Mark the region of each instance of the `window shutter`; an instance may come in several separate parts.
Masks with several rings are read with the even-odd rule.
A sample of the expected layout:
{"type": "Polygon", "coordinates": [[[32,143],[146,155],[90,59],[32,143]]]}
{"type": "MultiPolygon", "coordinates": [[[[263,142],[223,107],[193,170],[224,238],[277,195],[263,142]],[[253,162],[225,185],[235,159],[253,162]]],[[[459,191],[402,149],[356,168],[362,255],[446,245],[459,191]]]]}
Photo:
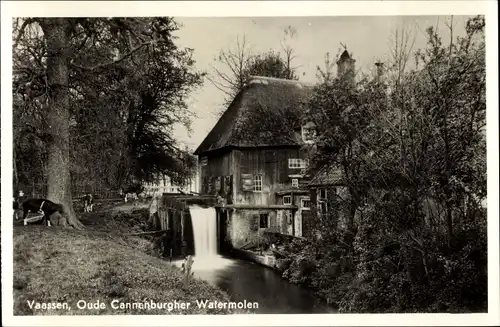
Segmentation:
{"type": "Polygon", "coordinates": [[[208,180],[208,194],[213,195],[215,193],[214,190],[214,179],[213,177],[209,177],[208,180]]]}
{"type": "Polygon", "coordinates": [[[206,157],[202,157],[200,161],[200,165],[202,166],[206,166],[208,163],[208,158],[206,157]]]}
{"type": "Polygon", "coordinates": [[[229,176],[224,176],[224,193],[227,195],[229,195],[231,192],[232,185],[231,180],[231,175],[229,176]]]}
{"type": "Polygon", "coordinates": [[[223,189],[222,188],[221,176],[219,176],[215,178],[215,193],[218,194],[222,194],[223,189]]]}
{"type": "Polygon", "coordinates": [[[252,232],[253,231],[257,231],[259,230],[260,216],[255,214],[251,216],[251,221],[250,223],[252,232]]]}
{"type": "Polygon", "coordinates": [[[242,191],[253,191],[254,184],[253,179],[253,174],[241,174],[241,183],[242,191]]]}
{"type": "Polygon", "coordinates": [[[201,192],[201,193],[205,194],[209,193],[207,191],[207,179],[205,175],[202,179],[201,192]]]}

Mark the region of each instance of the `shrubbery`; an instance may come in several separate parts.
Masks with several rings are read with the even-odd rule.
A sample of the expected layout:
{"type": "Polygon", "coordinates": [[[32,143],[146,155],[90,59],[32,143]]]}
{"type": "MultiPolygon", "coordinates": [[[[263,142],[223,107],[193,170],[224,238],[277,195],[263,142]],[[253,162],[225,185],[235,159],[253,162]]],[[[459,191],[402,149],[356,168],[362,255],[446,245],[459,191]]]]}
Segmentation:
{"type": "MultiPolygon", "coordinates": [[[[317,150],[312,160],[317,164],[338,167],[342,174],[342,184],[346,194],[336,194],[329,204],[330,212],[326,215],[312,214],[311,229],[321,232],[308,243],[297,242],[289,247],[295,259],[283,275],[292,282],[306,284],[342,312],[485,312],[487,308],[487,236],[485,200],[486,196],[485,88],[484,17],[477,17],[467,21],[465,35],[446,45],[433,28],[428,29],[428,47],[415,53],[420,69],[408,72],[396,64],[396,70],[387,72],[386,82],[361,80],[356,87],[341,80],[326,80],[316,88],[311,105],[318,135],[317,150]]],[[[396,63],[408,60],[409,54],[402,50],[395,54],[396,63]]]]}
{"type": "MultiPolygon", "coordinates": [[[[478,312],[485,311],[487,307],[487,259],[486,224],[464,227],[456,234],[454,244],[450,247],[445,243],[430,241],[426,248],[425,262],[421,252],[404,245],[389,247],[383,245],[391,241],[389,237],[379,237],[380,244],[374,244],[366,237],[366,228],[360,228],[350,248],[339,243],[297,242],[287,249],[293,254],[293,260],[288,268],[283,272],[283,277],[294,283],[306,285],[316,291],[319,296],[343,312],[478,312]],[[318,257],[317,252],[325,253],[318,257]]],[[[485,223],[486,217],[484,212],[481,219],[485,223]]]]}

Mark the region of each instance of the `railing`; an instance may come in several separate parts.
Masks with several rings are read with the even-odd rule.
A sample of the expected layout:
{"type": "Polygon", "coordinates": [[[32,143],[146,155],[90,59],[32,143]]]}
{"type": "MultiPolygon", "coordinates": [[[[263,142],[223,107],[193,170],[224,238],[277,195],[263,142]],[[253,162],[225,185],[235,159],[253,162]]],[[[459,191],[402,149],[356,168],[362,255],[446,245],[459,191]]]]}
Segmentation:
{"type": "MultiPolygon", "coordinates": [[[[120,198],[119,191],[108,188],[96,185],[86,184],[77,184],[72,186],[72,198],[77,199],[83,197],[85,194],[90,193],[97,199],[107,199],[120,198]]],[[[26,197],[33,198],[47,198],[47,188],[46,184],[38,183],[34,183],[30,185],[19,185],[18,189],[23,191],[26,197]]]]}

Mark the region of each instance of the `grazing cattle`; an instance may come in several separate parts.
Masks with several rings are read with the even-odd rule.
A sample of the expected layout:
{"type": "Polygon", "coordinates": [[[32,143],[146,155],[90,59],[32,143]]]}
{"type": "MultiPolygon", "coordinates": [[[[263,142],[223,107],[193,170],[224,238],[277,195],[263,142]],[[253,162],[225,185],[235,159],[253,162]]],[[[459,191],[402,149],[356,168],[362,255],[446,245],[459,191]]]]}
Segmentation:
{"type": "Polygon", "coordinates": [[[92,212],[93,210],[94,200],[92,194],[87,194],[83,197],[84,207],[84,212],[92,212]]]}
{"type": "Polygon", "coordinates": [[[41,219],[41,223],[45,224],[50,227],[50,220],[49,218],[53,213],[58,212],[62,215],[64,210],[62,205],[58,204],[46,199],[29,199],[22,203],[24,224],[26,226],[28,222],[27,217],[29,213],[36,213],[43,214],[43,218],[41,219]]]}
{"type": "Polygon", "coordinates": [[[130,199],[134,200],[134,201],[138,199],[139,196],[144,190],[143,184],[137,183],[136,184],[130,185],[121,189],[120,190],[120,195],[124,197],[124,202],[127,203],[130,199]]]}
{"type": "MultiPolygon", "coordinates": [[[[129,200],[136,201],[138,200],[138,196],[137,193],[126,193],[124,198],[124,202],[127,203],[129,200]]],[[[137,205],[136,203],[135,205],[137,205]]]]}

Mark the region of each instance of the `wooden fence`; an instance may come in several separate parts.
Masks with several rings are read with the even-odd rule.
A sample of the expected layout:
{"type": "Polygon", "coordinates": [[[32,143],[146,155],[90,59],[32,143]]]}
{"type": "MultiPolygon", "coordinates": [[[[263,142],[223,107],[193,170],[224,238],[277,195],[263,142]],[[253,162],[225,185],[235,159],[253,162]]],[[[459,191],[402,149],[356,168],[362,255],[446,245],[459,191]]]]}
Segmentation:
{"type": "MultiPolygon", "coordinates": [[[[96,199],[111,199],[120,197],[119,190],[114,190],[109,188],[94,184],[73,184],[72,187],[72,195],[73,199],[77,199],[82,197],[88,193],[92,194],[96,199]]],[[[44,183],[33,183],[29,185],[19,185],[17,190],[22,190],[26,197],[35,198],[47,198],[47,185],[44,183]]]]}

